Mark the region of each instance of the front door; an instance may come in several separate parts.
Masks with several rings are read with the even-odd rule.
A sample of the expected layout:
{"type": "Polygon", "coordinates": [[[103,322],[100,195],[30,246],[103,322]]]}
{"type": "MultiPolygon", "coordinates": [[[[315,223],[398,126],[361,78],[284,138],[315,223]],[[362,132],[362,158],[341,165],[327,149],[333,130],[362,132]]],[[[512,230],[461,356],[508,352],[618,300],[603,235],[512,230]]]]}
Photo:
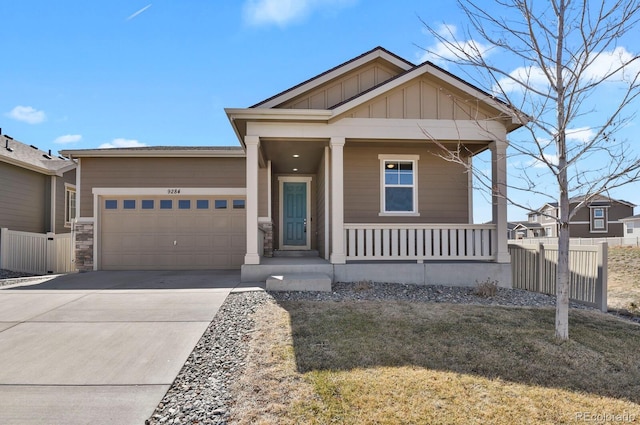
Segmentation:
{"type": "Polygon", "coordinates": [[[282,244],[284,247],[297,248],[307,248],[308,243],[307,234],[307,182],[283,182],[282,185],[283,208],[282,213],[282,244]]]}

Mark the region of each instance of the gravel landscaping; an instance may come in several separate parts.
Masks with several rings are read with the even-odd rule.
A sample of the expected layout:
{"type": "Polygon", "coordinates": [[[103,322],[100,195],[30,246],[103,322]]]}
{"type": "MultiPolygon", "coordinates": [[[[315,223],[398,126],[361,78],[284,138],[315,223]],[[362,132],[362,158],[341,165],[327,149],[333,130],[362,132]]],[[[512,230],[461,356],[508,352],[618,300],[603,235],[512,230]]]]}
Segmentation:
{"type": "MultiPolygon", "coordinates": [[[[231,293],[193,351],[171,387],[146,424],[228,424],[233,401],[229,390],[232,382],[242,373],[247,346],[245,342],[249,340],[254,326],[251,315],[259,306],[269,302],[306,300],[313,301],[361,301],[390,300],[420,302],[455,303],[508,306],[555,307],[555,297],[521,290],[510,290],[498,288],[495,296],[485,297],[475,295],[475,288],[382,284],[362,282],[333,284],[333,292],[278,292],[268,293],[263,291],[231,293]]],[[[589,307],[572,303],[571,307],[585,309],[589,307]]]]}
{"type": "Polygon", "coordinates": [[[28,278],[36,275],[26,273],[10,271],[11,270],[0,269],[0,287],[19,283],[27,279],[22,278],[28,278]]]}

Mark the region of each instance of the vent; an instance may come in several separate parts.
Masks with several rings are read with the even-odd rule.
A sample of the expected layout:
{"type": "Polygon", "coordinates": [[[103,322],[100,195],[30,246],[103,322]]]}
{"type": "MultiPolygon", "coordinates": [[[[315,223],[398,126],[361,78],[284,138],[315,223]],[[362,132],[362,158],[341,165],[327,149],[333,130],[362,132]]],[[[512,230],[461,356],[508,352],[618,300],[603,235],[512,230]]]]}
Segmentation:
{"type": "Polygon", "coordinates": [[[11,139],[7,136],[5,136],[5,149],[10,152],[13,152],[13,147],[12,149],[9,145],[9,139],[11,139]]]}

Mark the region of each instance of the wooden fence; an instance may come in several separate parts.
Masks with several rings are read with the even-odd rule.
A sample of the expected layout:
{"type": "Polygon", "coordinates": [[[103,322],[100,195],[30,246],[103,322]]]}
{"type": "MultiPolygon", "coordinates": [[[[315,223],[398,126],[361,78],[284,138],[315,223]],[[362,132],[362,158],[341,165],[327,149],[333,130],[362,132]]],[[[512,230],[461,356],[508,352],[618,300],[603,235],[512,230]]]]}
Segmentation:
{"type": "MultiPolygon", "coordinates": [[[[569,255],[570,281],[570,300],[597,308],[605,312],[607,311],[607,266],[608,246],[605,242],[595,245],[571,245],[569,255]]],[[[509,244],[509,250],[511,255],[513,288],[554,295],[556,294],[556,276],[558,257],[558,245],[541,243],[536,245],[528,244],[509,244]]]]}
{"type": "Polygon", "coordinates": [[[73,261],[72,234],[58,234],[48,233],[44,234],[14,231],[3,228],[0,231],[0,268],[19,272],[37,274],[65,273],[75,271],[75,266],[73,261]]]}
{"type": "MultiPolygon", "coordinates": [[[[609,237],[605,238],[570,238],[571,244],[578,245],[596,245],[605,242],[607,243],[609,247],[618,246],[629,246],[640,247],[640,237],[609,237]]],[[[535,238],[531,238],[515,239],[507,241],[510,243],[530,245],[531,244],[536,245],[540,243],[549,244],[558,244],[558,238],[542,237],[535,238]]]]}

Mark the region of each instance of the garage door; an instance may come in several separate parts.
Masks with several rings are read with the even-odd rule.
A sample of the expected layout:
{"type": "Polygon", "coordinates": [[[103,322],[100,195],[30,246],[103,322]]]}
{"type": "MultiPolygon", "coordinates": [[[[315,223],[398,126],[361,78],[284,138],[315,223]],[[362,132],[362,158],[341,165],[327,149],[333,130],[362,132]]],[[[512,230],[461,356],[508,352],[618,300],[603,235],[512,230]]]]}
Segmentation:
{"type": "Polygon", "coordinates": [[[174,270],[239,268],[243,262],[246,244],[245,200],[241,197],[197,197],[100,197],[101,259],[100,268],[106,270],[174,270]]]}

